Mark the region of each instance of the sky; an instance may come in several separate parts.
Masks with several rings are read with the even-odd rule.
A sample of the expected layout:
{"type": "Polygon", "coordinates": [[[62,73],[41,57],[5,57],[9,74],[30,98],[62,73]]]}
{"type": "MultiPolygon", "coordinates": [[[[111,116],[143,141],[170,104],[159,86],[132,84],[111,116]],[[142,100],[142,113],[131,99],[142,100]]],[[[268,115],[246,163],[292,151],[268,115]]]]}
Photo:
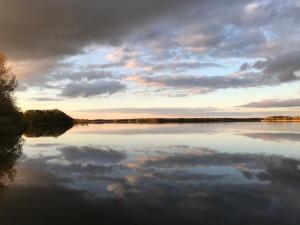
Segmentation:
{"type": "Polygon", "coordinates": [[[0,0],[0,51],[7,55],[11,67],[19,82],[17,93],[18,104],[23,110],[32,109],[47,109],[58,108],[77,118],[124,118],[147,117],[248,117],[275,115],[300,115],[300,0],[163,0],[0,0]]]}

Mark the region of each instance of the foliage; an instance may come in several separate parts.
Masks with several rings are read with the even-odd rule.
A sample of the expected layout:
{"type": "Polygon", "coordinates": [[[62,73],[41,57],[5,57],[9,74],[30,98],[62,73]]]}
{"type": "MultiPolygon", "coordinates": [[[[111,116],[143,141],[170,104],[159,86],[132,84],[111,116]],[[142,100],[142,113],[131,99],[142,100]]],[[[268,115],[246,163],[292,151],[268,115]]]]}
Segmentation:
{"type": "Polygon", "coordinates": [[[73,119],[69,116],[63,112],[59,110],[55,109],[56,110],[29,110],[24,113],[24,118],[26,122],[29,126],[34,125],[48,125],[67,124],[73,124],[73,119]]]}
{"type": "Polygon", "coordinates": [[[17,107],[15,103],[15,98],[13,94],[17,86],[16,78],[12,72],[10,67],[7,66],[7,62],[6,57],[2,54],[0,54],[0,133],[7,133],[16,132],[22,129],[23,125],[22,114],[17,107]]]}
{"type": "Polygon", "coordinates": [[[296,121],[300,121],[300,117],[296,117],[284,116],[270,116],[272,117],[267,117],[262,120],[265,122],[283,122],[296,121]]]}
{"type": "Polygon", "coordinates": [[[17,84],[16,77],[12,74],[11,70],[7,65],[6,57],[4,55],[0,54],[0,113],[2,114],[9,113],[13,113],[17,111],[18,111],[16,106],[15,105],[15,100],[13,96],[13,92],[14,92],[17,86],[17,84]]]}

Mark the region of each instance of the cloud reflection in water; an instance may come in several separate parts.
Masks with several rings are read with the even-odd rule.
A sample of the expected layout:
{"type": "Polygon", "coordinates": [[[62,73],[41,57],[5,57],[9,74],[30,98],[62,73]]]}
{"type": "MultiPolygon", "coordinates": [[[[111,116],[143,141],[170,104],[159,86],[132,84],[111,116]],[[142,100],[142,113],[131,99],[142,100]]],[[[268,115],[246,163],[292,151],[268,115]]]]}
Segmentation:
{"type": "MultiPolygon", "coordinates": [[[[0,224],[90,224],[94,223],[115,224],[218,224],[294,224],[299,224],[300,220],[299,212],[300,208],[300,159],[276,154],[258,154],[254,152],[224,152],[208,147],[190,146],[185,143],[179,145],[170,143],[152,146],[136,147],[132,149],[120,145],[119,148],[112,145],[93,145],[73,145],[69,139],[66,144],[57,139],[53,142],[48,139],[40,139],[34,143],[30,143],[25,148],[30,147],[32,152],[25,150],[16,167],[17,175],[14,183],[10,186],[9,191],[1,193],[0,210],[0,224]]],[[[235,137],[239,138],[241,133],[248,133],[238,131],[235,137]]],[[[279,139],[285,137],[277,134],[273,137],[279,139]]],[[[283,142],[282,145],[288,146],[291,142],[283,142]]],[[[271,133],[263,131],[256,134],[260,137],[259,133],[271,133]]]]}

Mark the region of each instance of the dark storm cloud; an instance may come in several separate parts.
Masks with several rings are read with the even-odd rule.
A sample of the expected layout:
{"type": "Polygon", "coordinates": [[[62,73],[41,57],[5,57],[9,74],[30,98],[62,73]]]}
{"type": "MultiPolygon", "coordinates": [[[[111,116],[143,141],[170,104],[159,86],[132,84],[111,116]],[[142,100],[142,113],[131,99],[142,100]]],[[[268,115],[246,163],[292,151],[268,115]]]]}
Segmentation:
{"type": "MultiPolygon", "coordinates": [[[[25,0],[21,1],[13,0],[1,0],[0,19],[1,30],[0,43],[0,49],[15,58],[41,58],[51,56],[71,55],[83,51],[83,48],[92,44],[118,44],[128,41],[130,45],[135,42],[152,46],[154,51],[159,52],[165,51],[161,47],[167,49],[173,41],[172,47],[186,45],[189,49],[212,48],[218,55],[218,47],[224,55],[228,52],[238,53],[249,52],[265,41],[263,33],[259,30],[253,29],[258,25],[263,25],[266,19],[272,19],[271,15],[276,8],[273,4],[259,7],[254,18],[245,15],[245,6],[253,2],[249,0],[203,1],[191,0],[131,0],[127,1],[117,0],[89,0],[85,1],[77,0],[25,0]],[[173,34],[181,29],[185,31],[178,37],[181,41],[176,41],[173,34]],[[228,27],[232,25],[239,32],[232,32],[228,36],[228,27]],[[206,20],[209,16],[214,20],[206,20]]],[[[285,9],[281,16],[289,15],[292,9],[285,9]]]]}
{"type": "Polygon", "coordinates": [[[276,99],[264,100],[256,102],[252,102],[241,106],[241,107],[258,108],[278,108],[295,107],[300,107],[300,98],[296,98],[294,99],[288,99],[284,100],[280,99],[276,99]]]}
{"type": "Polygon", "coordinates": [[[78,0],[25,0],[21,1],[15,0],[1,0],[0,17],[0,25],[2,28],[0,38],[0,49],[5,52],[10,56],[20,58],[38,58],[50,56],[58,56],[78,53],[86,46],[90,44],[105,43],[109,43],[114,44],[120,42],[123,36],[134,31],[137,27],[146,25],[148,23],[159,18],[173,14],[177,8],[187,6],[195,0],[168,0],[164,1],[156,0],[131,0],[127,1],[117,0],[88,0],[84,1],[78,0]]]}
{"type": "Polygon", "coordinates": [[[66,85],[63,89],[60,96],[65,97],[71,98],[80,97],[88,97],[102,95],[109,95],[117,93],[125,90],[126,86],[120,82],[118,81],[111,81],[97,80],[97,81],[90,83],[92,82],[82,82],[84,81],[78,82],[73,82],[66,85]]]}

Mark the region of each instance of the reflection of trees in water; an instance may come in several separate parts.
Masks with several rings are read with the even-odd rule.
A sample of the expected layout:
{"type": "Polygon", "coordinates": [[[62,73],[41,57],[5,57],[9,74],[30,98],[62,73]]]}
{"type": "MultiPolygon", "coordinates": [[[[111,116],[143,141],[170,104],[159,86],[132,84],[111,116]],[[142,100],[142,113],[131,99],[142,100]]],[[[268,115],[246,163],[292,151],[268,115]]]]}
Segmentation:
{"type": "Polygon", "coordinates": [[[53,125],[41,125],[29,126],[25,132],[24,135],[27,137],[32,137],[30,138],[39,137],[58,137],[62,135],[67,131],[73,127],[73,124],[57,124],[53,125]]]}
{"type": "MultiPolygon", "coordinates": [[[[6,132],[1,132],[0,128],[0,134],[0,189],[6,187],[9,183],[13,181],[15,177],[17,172],[15,168],[14,168],[17,160],[22,154],[23,140],[20,134],[17,133],[13,134],[2,134],[6,132]]],[[[40,127],[36,126],[28,129],[25,135],[29,137],[39,137],[46,136],[57,137],[61,135],[71,128],[71,126],[67,125],[65,126],[42,126],[40,127]]]]}
{"type": "Polygon", "coordinates": [[[2,188],[6,186],[9,182],[13,181],[16,174],[16,170],[14,168],[17,159],[21,156],[22,152],[22,148],[23,142],[21,136],[16,136],[8,135],[10,136],[4,135],[6,136],[0,136],[0,188],[2,188]]]}

